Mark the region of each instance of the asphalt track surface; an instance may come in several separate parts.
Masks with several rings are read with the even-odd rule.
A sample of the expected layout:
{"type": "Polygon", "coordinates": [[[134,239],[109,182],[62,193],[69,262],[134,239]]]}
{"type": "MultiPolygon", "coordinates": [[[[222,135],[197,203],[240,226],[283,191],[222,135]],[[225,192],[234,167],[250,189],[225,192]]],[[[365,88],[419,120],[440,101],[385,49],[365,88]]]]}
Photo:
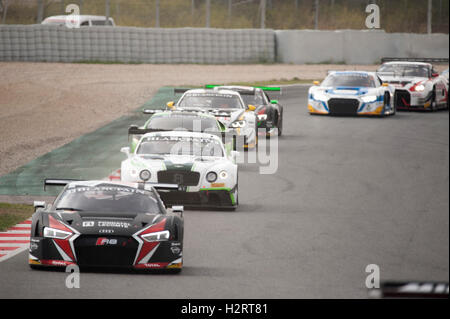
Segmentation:
{"type": "Polygon", "coordinates": [[[449,116],[447,111],[432,113],[403,112],[392,118],[362,118],[309,116],[306,111],[307,88],[288,88],[279,99],[285,107],[284,135],[279,141],[279,166],[276,174],[260,175],[258,164],[245,164],[240,167],[240,208],[235,212],[211,211],[185,211],[184,269],[181,274],[175,275],[101,271],[81,272],[80,289],[69,289],[65,287],[66,272],[34,271],[27,266],[27,253],[21,253],[0,264],[0,298],[363,298],[367,297],[365,268],[369,264],[377,264],[380,268],[382,280],[449,280],[449,116]]]}

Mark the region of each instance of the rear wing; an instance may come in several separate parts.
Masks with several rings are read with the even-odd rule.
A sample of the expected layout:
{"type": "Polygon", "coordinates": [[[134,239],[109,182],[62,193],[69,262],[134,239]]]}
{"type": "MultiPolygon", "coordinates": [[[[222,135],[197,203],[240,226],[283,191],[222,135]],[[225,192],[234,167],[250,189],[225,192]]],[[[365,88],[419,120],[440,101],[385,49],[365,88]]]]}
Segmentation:
{"type": "MultiPolygon", "coordinates": [[[[278,91],[281,95],[282,90],[281,87],[276,87],[258,86],[253,86],[251,87],[261,89],[264,91],[273,91],[271,92],[278,91]]],[[[204,85],[206,89],[212,89],[218,87],[226,86],[228,85],[219,85],[213,84],[204,85]]],[[[245,94],[244,90],[242,90],[242,92],[238,90],[239,93],[241,94],[245,94]]],[[[234,85],[230,85],[228,86],[233,86],[234,85]]],[[[247,93],[250,94],[250,93],[251,92],[247,93]]],[[[238,86],[240,85],[235,85],[238,86]]]]}
{"type": "Polygon", "coordinates": [[[68,184],[72,182],[80,181],[81,180],[73,179],[53,179],[49,178],[51,179],[45,179],[44,182],[44,191],[45,191],[47,186],[65,186],[68,184]]]}
{"type": "Polygon", "coordinates": [[[159,132],[172,131],[170,130],[158,129],[140,128],[139,127],[135,125],[131,125],[128,130],[128,136],[133,135],[143,135],[147,133],[155,132],[159,132]]]}
{"type": "Polygon", "coordinates": [[[173,184],[155,183],[143,183],[142,186],[145,190],[150,190],[154,189],[158,191],[176,191],[180,189],[180,186],[177,184],[173,184]]]}
{"type": "Polygon", "coordinates": [[[141,113],[146,114],[153,115],[157,113],[160,113],[166,111],[165,109],[145,109],[141,111],[143,112],[141,113]]]}
{"type": "Polygon", "coordinates": [[[415,62],[434,63],[447,63],[449,62],[449,58],[403,58],[387,57],[383,57],[381,60],[382,63],[389,62],[397,62],[395,61],[402,62],[415,62]]]}
{"type": "MultiPolygon", "coordinates": [[[[143,135],[147,133],[157,132],[161,132],[174,131],[172,130],[156,129],[140,128],[135,125],[133,125],[129,127],[128,132],[128,138],[129,140],[131,135],[143,135]]],[[[214,135],[215,135],[222,139],[222,141],[225,145],[229,140],[229,136],[232,136],[232,140],[233,150],[236,150],[237,146],[236,139],[236,135],[231,132],[216,132],[204,131],[203,133],[214,135]]],[[[180,131],[190,132],[194,132],[196,131],[190,130],[181,130],[180,131]]]]}
{"type": "Polygon", "coordinates": [[[174,88],[174,94],[182,94],[189,90],[195,89],[193,88],[174,88]]]}

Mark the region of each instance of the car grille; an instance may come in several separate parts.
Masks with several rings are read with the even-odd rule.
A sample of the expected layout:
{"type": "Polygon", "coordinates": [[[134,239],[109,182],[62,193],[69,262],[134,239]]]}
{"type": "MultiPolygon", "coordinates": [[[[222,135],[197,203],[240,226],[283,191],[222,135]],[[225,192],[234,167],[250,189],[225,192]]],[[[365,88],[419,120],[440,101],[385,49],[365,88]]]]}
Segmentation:
{"type": "Polygon", "coordinates": [[[138,249],[138,243],[132,237],[122,237],[118,236],[112,237],[104,237],[100,235],[91,236],[83,235],[75,240],[74,245],[78,265],[83,266],[132,266],[138,249]],[[102,245],[97,245],[99,238],[115,239],[118,243],[112,244],[106,243],[102,245]]]}
{"type": "Polygon", "coordinates": [[[182,186],[195,186],[199,184],[200,174],[197,172],[178,170],[168,170],[166,171],[158,171],[158,183],[163,183],[176,184],[182,186]]]}
{"type": "Polygon", "coordinates": [[[395,102],[396,106],[402,108],[406,108],[410,107],[411,99],[410,93],[408,91],[404,90],[396,90],[395,95],[395,102]]]}
{"type": "Polygon", "coordinates": [[[339,115],[356,115],[359,107],[359,101],[355,99],[330,99],[328,102],[329,110],[330,114],[339,115]]]}

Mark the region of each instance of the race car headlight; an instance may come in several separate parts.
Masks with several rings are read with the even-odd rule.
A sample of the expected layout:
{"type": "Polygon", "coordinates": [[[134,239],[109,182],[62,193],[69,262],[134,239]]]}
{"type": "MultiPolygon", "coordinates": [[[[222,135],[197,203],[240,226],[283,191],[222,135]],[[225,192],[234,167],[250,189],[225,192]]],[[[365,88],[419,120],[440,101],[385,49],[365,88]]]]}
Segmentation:
{"type": "Polygon", "coordinates": [[[226,179],[228,177],[228,173],[225,171],[221,171],[219,175],[221,179],[226,179]]]}
{"type": "Polygon", "coordinates": [[[257,115],[258,122],[259,121],[263,121],[267,120],[267,114],[261,114],[257,115]]]}
{"type": "Polygon", "coordinates": [[[72,235],[72,233],[48,227],[45,227],[44,230],[44,237],[46,238],[65,239],[72,235]]]}
{"type": "Polygon", "coordinates": [[[208,174],[207,172],[206,179],[207,181],[211,183],[215,182],[216,181],[218,176],[217,175],[215,172],[209,172],[208,174]]]}
{"type": "Polygon", "coordinates": [[[151,177],[151,175],[150,171],[146,170],[142,170],[139,175],[140,179],[144,181],[148,181],[151,177]]]}
{"type": "Polygon", "coordinates": [[[327,100],[327,96],[321,92],[316,92],[318,93],[313,93],[312,95],[313,99],[320,101],[325,101],[327,100]]]}
{"type": "Polygon", "coordinates": [[[242,128],[246,126],[246,121],[237,121],[232,123],[231,123],[230,127],[235,128],[242,128]]]}
{"type": "Polygon", "coordinates": [[[424,91],[425,90],[425,86],[423,85],[419,85],[415,87],[415,91],[420,92],[424,91]]]}
{"type": "Polygon", "coordinates": [[[371,103],[376,101],[377,100],[377,96],[373,96],[371,95],[369,96],[365,96],[361,98],[364,103],[371,103]]]}
{"type": "Polygon", "coordinates": [[[141,237],[148,242],[165,241],[169,240],[170,236],[170,232],[167,230],[164,231],[156,232],[143,235],[141,237]]]}

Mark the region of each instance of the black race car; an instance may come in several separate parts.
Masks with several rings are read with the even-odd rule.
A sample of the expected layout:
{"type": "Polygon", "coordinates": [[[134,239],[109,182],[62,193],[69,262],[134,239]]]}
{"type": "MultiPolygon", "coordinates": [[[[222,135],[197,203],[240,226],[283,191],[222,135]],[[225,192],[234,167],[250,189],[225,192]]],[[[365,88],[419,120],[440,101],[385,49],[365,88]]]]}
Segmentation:
{"type": "Polygon", "coordinates": [[[118,267],[136,269],[162,269],[171,272],[180,272],[182,268],[182,258],[184,223],[182,214],[183,206],[173,207],[171,212],[167,211],[157,191],[170,190],[178,186],[159,184],[158,185],[102,181],[82,181],[47,179],[44,185],[65,186],[53,204],[46,204],[42,202],[35,202],[35,212],[32,217],[32,221],[29,256],[29,264],[31,268],[55,267],[64,267],[75,264],[81,267],[118,267]]]}
{"type": "MultiPolygon", "coordinates": [[[[253,105],[256,107],[255,112],[257,119],[257,124],[258,128],[266,129],[266,136],[272,136],[276,128],[278,131],[278,136],[282,136],[283,124],[283,106],[279,104],[278,100],[271,100],[265,91],[281,91],[281,89],[276,87],[261,87],[239,86],[220,86],[220,88],[235,91],[240,94],[246,105],[253,105]]],[[[214,85],[207,85],[206,88],[215,87],[214,85]]]]}

